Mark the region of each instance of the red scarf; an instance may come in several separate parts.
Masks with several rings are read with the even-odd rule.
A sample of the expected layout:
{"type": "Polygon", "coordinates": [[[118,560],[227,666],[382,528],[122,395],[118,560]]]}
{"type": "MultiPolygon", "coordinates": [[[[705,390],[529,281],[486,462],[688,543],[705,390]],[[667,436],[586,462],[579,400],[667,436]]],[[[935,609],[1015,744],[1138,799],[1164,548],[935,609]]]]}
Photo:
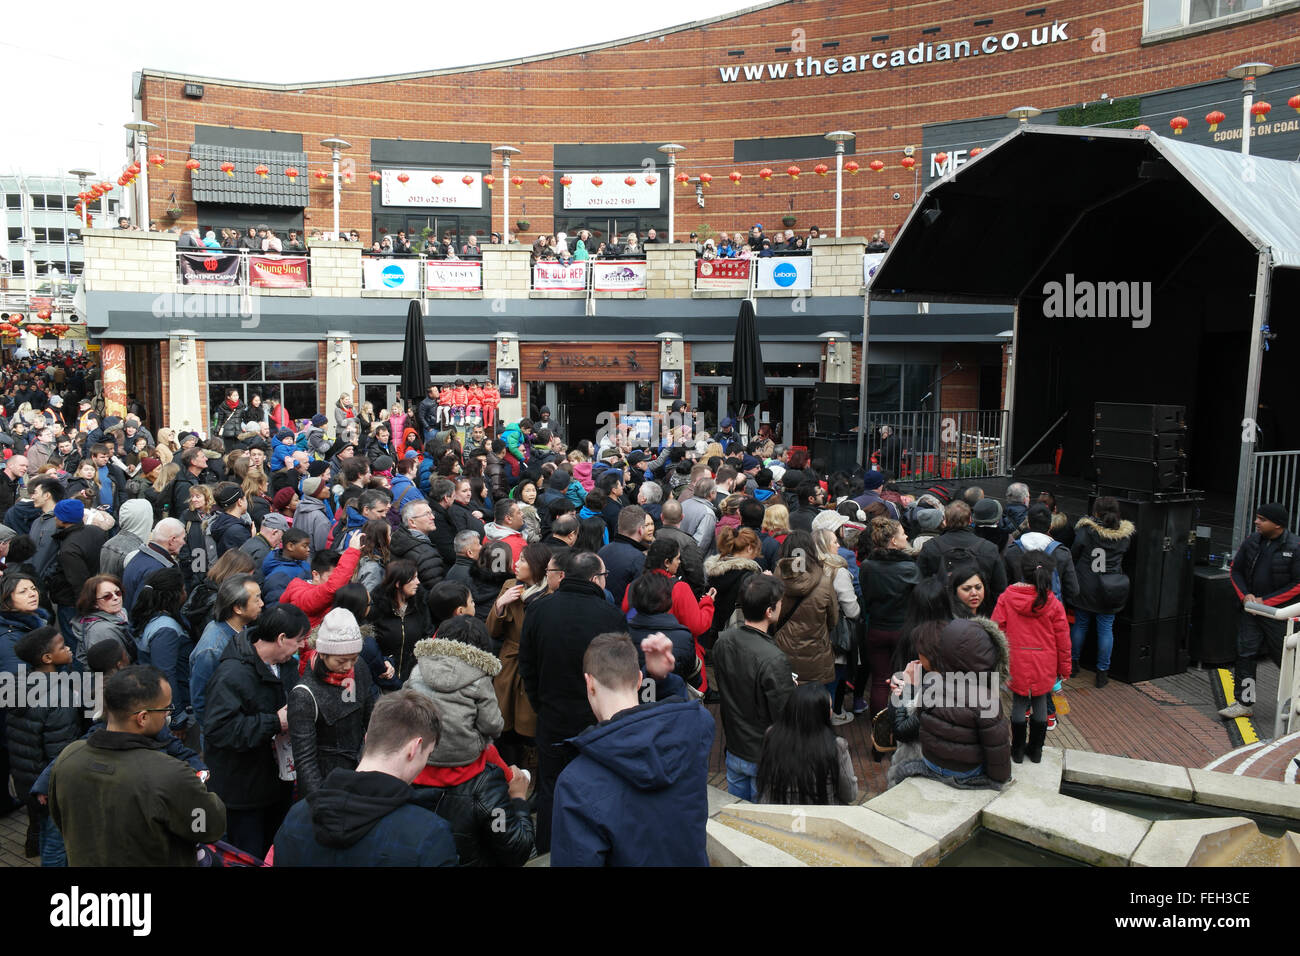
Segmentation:
{"type": "Polygon", "coordinates": [[[333,672],[322,666],[320,677],[327,684],[335,686],[344,686],[355,680],[355,666],[342,673],[333,672]]]}
{"type": "Polygon", "coordinates": [[[313,649],[309,648],[301,652],[299,663],[299,675],[301,676],[305,674],[317,652],[313,649]]]}
{"type": "Polygon", "coordinates": [[[473,778],[483,771],[488,761],[502,768],[508,783],[514,776],[493,745],[489,745],[473,763],[460,767],[444,767],[426,766],[414,780],[414,785],[445,787],[456,786],[473,778]]]}
{"type": "Polygon", "coordinates": [[[233,410],[237,408],[240,404],[238,400],[236,399],[233,400],[228,398],[225,403],[227,407],[233,410]]]}

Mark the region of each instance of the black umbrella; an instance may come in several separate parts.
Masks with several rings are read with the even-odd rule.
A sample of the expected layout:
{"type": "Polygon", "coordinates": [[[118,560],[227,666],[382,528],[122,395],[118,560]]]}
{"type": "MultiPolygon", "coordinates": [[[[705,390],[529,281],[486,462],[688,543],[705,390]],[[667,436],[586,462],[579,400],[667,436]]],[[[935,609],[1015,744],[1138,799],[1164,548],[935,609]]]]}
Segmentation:
{"type": "Polygon", "coordinates": [[[752,300],[744,299],[741,305],[734,337],[733,362],[730,403],[738,408],[742,432],[747,406],[752,412],[754,407],[766,400],[767,396],[763,359],[757,331],[754,306],[752,300]]]}
{"type": "MultiPolygon", "coordinates": [[[[408,409],[414,409],[423,398],[430,382],[429,367],[424,329],[424,317],[420,300],[414,299],[409,304],[402,356],[401,387],[402,398],[408,409]]],[[[401,436],[392,436],[396,440],[401,436]]]]}

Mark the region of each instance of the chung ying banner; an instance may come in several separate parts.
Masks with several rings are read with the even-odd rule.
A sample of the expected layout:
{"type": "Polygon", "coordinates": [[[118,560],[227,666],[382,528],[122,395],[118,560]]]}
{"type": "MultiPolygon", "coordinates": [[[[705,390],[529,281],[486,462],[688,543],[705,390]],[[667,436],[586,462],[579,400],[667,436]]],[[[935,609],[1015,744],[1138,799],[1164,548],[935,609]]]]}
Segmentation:
{"type": "Polygon", "coordinates": [[[703,290],[721,290],[725,291],[748,290],[750,282],[751,259],[724,259],[704,260],[697,260],[696,279],[696,288],[703,290]]]}
{"type": "Polygon", "coordinates": [[[477,291],[482,289],[482,263],[477,261],[442,261],[426,260],[426,278],[425,289],[433,291],[477,291]]]}
{"type": "Polygon", "coordinates": [[[592,265],[592,278],[593,290],[597,292],[638,291],[645,291],[647,263],[643,261],[594,261],[592,265]]]}
{"type": "Polygon", "coordinates": [[[267,288],[287,288],[302,289],[308,287],[308,257],[249,256],[249,280],[251,286],[267,288]]]}
{"type": "Polygon", "coordinates": [[[180,252],[180,262],[182,283],[186,285],[235,286],[239,284],[239,270],[240,258],[237,254],[180,252]]]}
{"type": "Polygon", "coordinates": [[[534,267],[534,289],[558,291],[585,291],[588,261],[575,261],[566,266],[557,262],[537,262],[534,267]]]}

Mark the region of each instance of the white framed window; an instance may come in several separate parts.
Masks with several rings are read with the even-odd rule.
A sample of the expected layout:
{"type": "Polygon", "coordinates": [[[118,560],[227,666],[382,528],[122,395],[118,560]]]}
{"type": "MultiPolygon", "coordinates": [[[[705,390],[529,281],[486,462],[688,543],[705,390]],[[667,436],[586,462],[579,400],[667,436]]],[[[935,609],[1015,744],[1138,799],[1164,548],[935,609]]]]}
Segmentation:
{"type": "Polygon", "coordinates": [[[1144,35],[1149,36],[1180,30],[1211,27],[1217,22],[1238,19],[1255,11],[1296,6],[1296,0],[1144,0],[1144,35]]]}

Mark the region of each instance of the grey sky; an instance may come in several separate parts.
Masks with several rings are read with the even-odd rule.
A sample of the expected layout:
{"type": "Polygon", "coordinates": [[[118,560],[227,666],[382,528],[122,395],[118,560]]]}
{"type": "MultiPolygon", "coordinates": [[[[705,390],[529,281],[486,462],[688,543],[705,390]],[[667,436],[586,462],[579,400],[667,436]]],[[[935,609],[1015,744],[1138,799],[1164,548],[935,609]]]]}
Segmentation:
{"type": "Polygon", "coordinates": [[[496,0],[491,4],[339,3],[144,3],[120,10],[84,0],[69,0],[56,4],[10,4],[5,12],[0,48],[12,86],[0,119],[0,171],[52,175],[86,163],[104,178],[114,179],[126,163],[124,123],[130,120],[132,72],[148,67],[224,78],[281,82],[339,79],[481,63],[607,41],[732,12],[754,5],[753,0],[644,0],[584,6],[557,0],[496,0]],[[411,41],[426,34],[431,42],[411,41]]]}

